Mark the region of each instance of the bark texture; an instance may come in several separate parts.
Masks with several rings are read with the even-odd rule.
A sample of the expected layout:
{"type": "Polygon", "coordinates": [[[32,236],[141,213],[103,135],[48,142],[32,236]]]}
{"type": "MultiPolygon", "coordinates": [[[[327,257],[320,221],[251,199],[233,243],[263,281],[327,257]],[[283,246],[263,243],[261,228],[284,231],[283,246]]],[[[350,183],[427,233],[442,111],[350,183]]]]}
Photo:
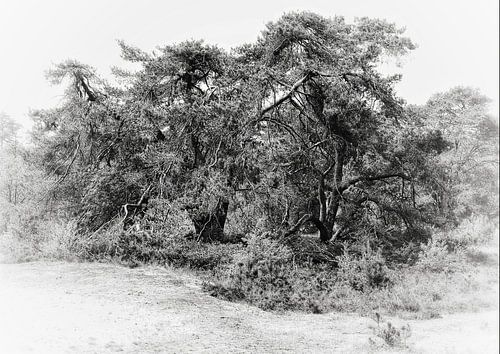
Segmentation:
{"type": "Polygon", "coordinates": [[[195,229],[195,239],[202,241],[221,241],[224,237],[224,228],[227,217],[229,202],[225,200],[220,200],[214,210],[210,212],[203,212],[191,216],[195,229]]]}

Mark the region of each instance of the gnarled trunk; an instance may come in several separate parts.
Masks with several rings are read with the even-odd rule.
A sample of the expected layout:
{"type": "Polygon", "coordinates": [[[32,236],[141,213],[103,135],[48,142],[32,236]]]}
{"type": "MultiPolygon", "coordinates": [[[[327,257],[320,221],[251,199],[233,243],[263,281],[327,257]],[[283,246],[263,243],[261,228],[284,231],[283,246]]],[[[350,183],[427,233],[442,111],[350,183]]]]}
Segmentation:
{"type": "Polygon", "coordinates": [[[341,185],[343,177],[343,166],[345,154],[345,143],[339,141],[335,155],[335,164],[328,168],[324,174],[320,176],[318,184],[318,199],[320,206],[320,213],[319,219],[311,218],[311,222],[318,228],[319,236],[321,241],[327,242],[336,237],[340,231],[340,228],[335,231],[336,223],[341,201],[341,185]],[[334,187],[327,197],[325,190],[325,179],[331,168],[334,167],[334,187]]]}
{"type": "Polygon", "coordinates": [[[320,221],[320,220],[314,217],[309,217],[309,221],[313,223],[318,230],[319,235],[320,239],[322,242],[326,242],[330,240],[331,239],[333,234],[332,233],[333,228],[328,223],[324,221],[320,221]]]}
{"type": "Polygon", "coordinates": [[[215,209],[210,212],[203,212],[191,216],[195,229],[195,239],[203,241],[221,241],[224,236],[224,228],[227,216],[229,202],[225,200],[220,200],[215,209]]]}

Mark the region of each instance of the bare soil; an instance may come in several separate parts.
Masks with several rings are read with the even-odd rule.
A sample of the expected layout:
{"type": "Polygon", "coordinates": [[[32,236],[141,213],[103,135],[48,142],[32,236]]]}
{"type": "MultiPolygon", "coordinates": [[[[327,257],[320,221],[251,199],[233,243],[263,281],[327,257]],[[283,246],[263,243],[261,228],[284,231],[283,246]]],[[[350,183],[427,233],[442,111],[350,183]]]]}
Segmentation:
{"type": "Polygon", "coordinates": [[[235,353],[273,353],[277,352],[326,353],[404,352],[421,353],[498,353],[498,310],[486,312],[448,315],[433,320],[415,320],[387,319],[397,326],[409,323],[413,334],[407,341],[407,348],[390,348],[382,345],[370,328],[375,323],[372,319],[353,314],[329,314],[275,313],[265,312],[245,304],[232,303],[213,298],[202,291],[200,281],[188,272],[152,266],[131,269],[111,264],[51,262],[33,262],[18,264],[0,264],[0,353],[104,353],[115,352],[138,353],[228,352],[235,353]],[[370,344],[370,338],[375,339],[376,345],[370,344]]]}

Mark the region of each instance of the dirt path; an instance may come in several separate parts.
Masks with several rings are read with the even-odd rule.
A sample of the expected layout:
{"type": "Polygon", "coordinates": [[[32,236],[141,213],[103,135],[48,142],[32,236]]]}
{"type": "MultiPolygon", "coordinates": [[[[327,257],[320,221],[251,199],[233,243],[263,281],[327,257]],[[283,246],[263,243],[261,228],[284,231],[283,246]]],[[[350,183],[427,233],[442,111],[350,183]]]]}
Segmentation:
{"type": "MultiPolygon", "coordinates": [[[[372,332],[369,327],[374,321],[356,315],[338,314],[311,315],[294,313],[284,314],[268,313],[246,305],[226,302],[211,297],[201,291],[199,282],[191,276],[180,271],[155,267],[131,269],[113,265],[92,263],[35,262],[22,264],[0,264],[0,353],[34,352],[39,353],[85,353],[130,352],[134,353],[225,352],[237,353],[248,352],[360,353],[374,351],[369,342],[372,332]]],[[[498,313],[493,311],[474,314],[451,315],[440,319],[421,321],[392,321],[397,324],[410,323],[413,333],[408,341],[410,352],[447,353],[498,353],[498,313]]]]}

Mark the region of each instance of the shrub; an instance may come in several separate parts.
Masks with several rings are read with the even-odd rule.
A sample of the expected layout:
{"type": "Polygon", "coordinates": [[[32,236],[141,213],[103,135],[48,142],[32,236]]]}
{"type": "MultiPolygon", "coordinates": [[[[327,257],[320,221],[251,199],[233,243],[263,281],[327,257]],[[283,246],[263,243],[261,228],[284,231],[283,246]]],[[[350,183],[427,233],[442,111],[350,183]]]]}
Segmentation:
{"type": "Polygon", "coordinates": [[[121,230],[121,223],[117,222],[106,229],[87,237],[83,237],[79,242],[80,253],[87,259],[113,259],[131,265],[146,263],[166,264],[178,267],[186,267],[205,270],[213,269],[221,264],[230,262],[233,256],[243,246],[235,244],[202,243],[192,240],[188,240],[180,236],[170,237],[162,233],[143,230],[130,229],[125,231],[121,230]]]}
{"type": "Polygon", "coordinates": [[[110,259],[114,257],[118,254],[118,245],[122,229],[122,224],[118,220],[114,220],[104,227],[90,234],[80,234],[74,244],[72,249],[75,254],[84,259],[91,260],[110,259]]]}
{"type": "Polygon", "coordinates": [[[178,267],[186,267],[204,270],[212,270],[224,264],[231,262],[234,255],[243,247],[238,244],[221,244],[215,243],[211,244],[198,242],[189,240],[178,240],[180,241],[168,243],[161,251],[162,256],[165,263],[178,267]]]}
{"type": "Polygon", "coordinates": [[[173,203],[164,199],[156,198],[150,199],[148,210],[144,219],[135,221],[140,229],[146,230],[156,234],[161,235],[162,238],[181,238],[194,230],[192,222],[189,218],[188,213],[182,209],[180,203],[173,203]]]}
{"type": "Polygon", "coordinates": [[[380,252],[375,252],[365,253],[360,256],[353,255],[347,252],[347,249],[342,256],[338,257],[338,271],[337,275],[339,280],[347,284],[354,289],[360,291],[366,291],[375,288],[382,288],[391,284],[391,280],[389,274],[389,270],[383,257],[380,252]]]}
{"type": "Polygon", "coordinates": [[[77,237],[76,230],[76,224],[73,220],[68,222],[55,220],[42,222],[39,226],[38,232],[39,242],[39,249],[43,258],[56,259],[75,259],[74,246],[77,237]]]}
{"type": "MultiPolygon", "coordinates": [[[[391,347],[403,348],[407,347],[406,342],[407,338],[411,337],[411,329],[409,324],[403,326],[399,328],[395,327],[391,322],[386,322],[386,325],[381,325],[381,318],[379,313],[375,313],[375,319],[377,326],[372,328],[374,334],[383,340],[385,344],[391,347]]],[[[371,343],[374,344],[375,342],[370,338],[371,343]]]]}
{"type": "Polygon", "coordinates": [[[30,228],[31,232],[23,232],[19,229],[13,229],[10,231],[0,234],[0,260],[6,262],[20,262],[44,259],[72,259],[76,258],[72,248],[76,240],[75,223],[71,222],[63,222],[56,219],[44,220],[36,222],[36,227],[30,228]]]}
{"type": "Polygon", "coordinates": [[[290,290],[289,292],[290,285],[288,280],[291,269],[288,264],[292,259],[292,254],[288,248],[266,237],[254,235],[250,235],[247,239],[248,243],[246,249],[235,257],[233,262],[227,267],[220,269],[218,280],[219,286],[208,286],[213,295],[219,295],[229,299],[246,299],[248,302],[256,304],[262,308],[272,308],[285,306],[289,299],[290,290]]]}
{"type": "Polygon", "coordinates": [[[459,226],[451,230],[438,232],[432,237],[442,242],[447,247],[450,252],[457,251],[462,251],[472,246],[475,246],[487,243],[493,239],[495,234],[498,234],[498,229],[496,225],[487,218],[482,216],[463,220],[459,226]]]}
{"type": "Polygon", "coordinates": [[[307,267],[298,267],[295,263],[292,251],[286,246],[275,240],[263,235],[249,235],[248,240],[248,246],[234,258],[233,262],[227,266],[219,269],[213,282],[205,284],[205,289],[215,296],[231,300],[244,300],[263,309],[272,310],[294,309],[317,313],[322,312],[326,309],[323,303],[322,299],[328,288],[332,288],[335,280],[334,273],[331,269],[318,267],[313,268],[307,267]]]}
{"type": "Polygon", "coordinates": [[[380,253],[375,253],[358,257],[353,256],[346,253],[339,258],[339,270],[335,269],[332,263],[324,263],[317,265],[311,263],[295,262],[295,255],[288,246],[282,244],[278,241],[262,235],[253,235],[248,240],[248,246],[225,267],[217,269],[214,280],[210,283],[205,284],[205,289],[209,291],[212,295],[230,300],[242,300],[266,310],[297,310],[316,313],[320,313],[332,310],[347,311],[371,311],[370,304],[362,294],[361,290],[368,294],[391,285],[390,273],[380,253]]]}
{"type": "Polygon", "coordinates": [[[9,232],[5,232],[0,234],[0,262],[4,263],[17,262],[28,261],[32,259],[36,253],[35,251],[26,240],[21,239],[15,235],[9,232]]]}
{"type": "Polygon", "coordinates": [[[463,253],[458,250],[455,252],[450,252],[447,243],[441,240],[433,239],[428,242],[428,243],[421,246],[421,251],[416,265],[417,269],[426,272],[442,272],[446,273],[462,271],[464,270],[464,266],[463,253]]]}
{"type": "Polygon", "coordinates": [[[473,264],[478,265],[498,265],[498,255],[494,253],[485,251],[474,245],[465,251],[465,255],[468,261],[473,264]]]}

